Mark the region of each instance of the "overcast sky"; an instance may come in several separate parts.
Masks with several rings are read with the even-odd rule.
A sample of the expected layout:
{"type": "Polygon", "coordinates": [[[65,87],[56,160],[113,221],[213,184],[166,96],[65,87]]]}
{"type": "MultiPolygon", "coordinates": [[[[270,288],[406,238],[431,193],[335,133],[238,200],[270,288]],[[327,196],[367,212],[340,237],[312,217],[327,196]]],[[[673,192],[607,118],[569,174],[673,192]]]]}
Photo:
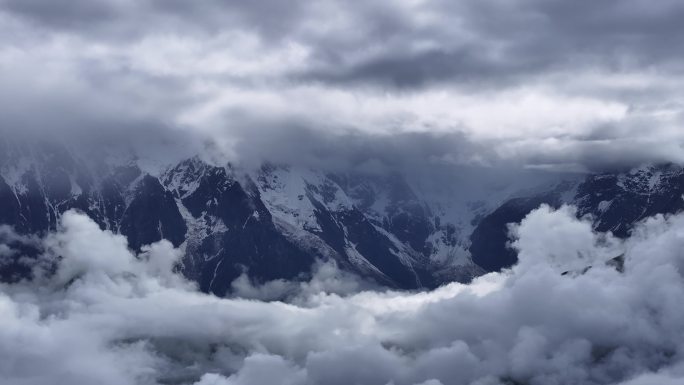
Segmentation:
{"type": "Polygon", "coordinates": [[[269,155],[319,157],[322,149],[333,149],[336,156],[363,152],[365,157],[389,158],[403,155],[409,147],[416,158],[450,163],[507,164],[564,169],[593,169],[658,161],[684,162],[683,88],[684,3],[677,0],[566,1],[554,0],[372,1],[310,1],[50,0],[0,0],[0,89],[2,126],[18,130],[37,128],[55,131],[73,128],[130,132],[146,128],[179,131],[214,141],[226,156],[261,158],[269,155]]]}

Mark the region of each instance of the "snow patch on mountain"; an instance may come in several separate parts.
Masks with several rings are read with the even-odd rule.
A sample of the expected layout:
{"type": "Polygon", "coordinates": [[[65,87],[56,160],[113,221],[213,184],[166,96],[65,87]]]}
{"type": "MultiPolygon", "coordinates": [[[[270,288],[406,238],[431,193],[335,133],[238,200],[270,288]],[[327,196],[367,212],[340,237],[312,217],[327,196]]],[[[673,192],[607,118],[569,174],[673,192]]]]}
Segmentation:
{"type": "Polygon", "coordinates": [[[322,231],[315,214],[315,207],[311,199],[311,193],[309,186],[321,183],[323,177],[315,173],[304,170],[296,170],[286,167],[266,166],[256,172],[252,176],[255,181],[262,200],[273,217],[296,228],[311,232],[322,231]]]}

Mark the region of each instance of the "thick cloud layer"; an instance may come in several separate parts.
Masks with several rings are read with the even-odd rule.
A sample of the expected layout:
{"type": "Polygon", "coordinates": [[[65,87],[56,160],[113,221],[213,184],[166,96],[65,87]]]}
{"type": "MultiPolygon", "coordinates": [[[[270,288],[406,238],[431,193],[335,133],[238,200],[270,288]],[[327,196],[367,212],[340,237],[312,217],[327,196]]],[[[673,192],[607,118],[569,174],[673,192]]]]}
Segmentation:
{"type": "MultiPolygon", "coordinates": [[[[36,269],[36,281],[0,286],[0,375],[7,384],[231,384],[384,384],[405,385],[474,384],[676,384],[684,379],[684,312],[680,306],[684,293],[684,215],[647,218],[626,241],[593,232],[589,220],[577,220],[571,207],[554,210],[544,205],[511,229],[521,262],[510,271],[480,277],[470,285],[452,284],[428,293],[359,291],[358,281],[335,272],[332,266],[319,267],[318,277],[291,296],[290,303],[218,298],[202,294],[171,270],[180,253],[163,240],[135,256],[127,249],[125,238],[102,230],[88,218],[72,211],[65,214],[59,231],[43,240],[45,266],[36,269]],[[625,257],[624,273],[602,263],[622,253],[625,257]],[[588,263],[594,267],[581,274],[588,263]]],[[[233,287],[255,296],[279,291],[284,283],[272,283],[267,287],[255,287],[243,276],[233,287]]]]}
{"type": "MultiPolygon", "coordinates": [[[[234,160],[246,157],[262,160],[274,152],[296,162],[326,159],[325,143],[340,141],[340,154],[354,156],[363,140],[393,142],[396,136],[422,137],[412,149],[421,155],[415,161],[433,156],[430,147],[420,147],[421,143],[440,141],[453,149],[444,155],[461,163],[503,164],[577,170],[630,166],[645,162],[684,161],[681,40],[684,6],[680,1],[616,0],[601,1],[527,0],[509,3],[493,0],[442,1],[388,0],[371,2],[326,1],[207,1],[49,0],[1,0],[0,9],[0,97],[9,102],[1,105],[2,127],[19,131],[31,128],[51,131],[78,130],[137,132],[146,127],[182,132],[216,143],[220,153],[234,160]],[[278,141],[261,140],[277,132],[278,141]]],[[[379,159],[401,159],[411,145],[377,149],[379,159]]]]}

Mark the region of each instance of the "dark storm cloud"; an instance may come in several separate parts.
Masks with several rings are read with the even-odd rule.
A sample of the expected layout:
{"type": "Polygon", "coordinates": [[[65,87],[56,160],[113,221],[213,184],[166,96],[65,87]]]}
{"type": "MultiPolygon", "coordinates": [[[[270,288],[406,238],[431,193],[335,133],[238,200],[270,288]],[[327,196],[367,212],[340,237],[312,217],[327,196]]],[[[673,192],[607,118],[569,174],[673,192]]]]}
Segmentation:
{"type": "Polygon", "coordinates": [[[526,0],[508,4],[499,1],[419,2],[384,1],[371,4],[328,1],[313,3],[298,1],[210,1],[200,2],[148,0],[137,2],[79,1],[4,0],[2,4],[5,12],[33,22],[37,28],[66,31],[89,38],[102,39],[129,34],[134,37],[160,33],[184,34],[190,32],[216,33],[226,30],[239,29],[258,33],[266,44],[284,41],[297,41],[312,51],[309,67],[293,72],[291,79],[312,79],[337,85],[364,84],[415,88],[438,82],[508,85],[511,81],[543,76],[550,71],[591,68],[621,71],[648,66],[681,71],[679,54],[682,48],[684,5],[675,1],[654,2],[642,0],[572,1],[554,0],[550,1],[526,0]],[[336,19],[345,19],[339,26],[336,19]]]}
{"type": "Polygon", "coordinates": [[[36,28],[74,33],[99,39],[134,39],[148,34],[161,33],[214,33],[222,29],[239,27],[256,29],[265,36],[275,38],[282,32],[287,30],[303,16],[300,0],[283,2],[266,0],[259,0],[246,2],[234,0],[227,1],[213,0],[198,2],[175,0],[114,1],[108,0],[57,0],[53,1],[37,0],[2,0],[0,3],[6,11],[23,19],[32,22],[36,28]]]}
{"type": "MultiPolygon", "coordinates": [[[[496,86],[505,86],[544,76],[549,72],[587,69],[601,69],[618,72],[652,66],[669,70],[683,70],[678,52],[684,48],[682,39],[684,7],[681,2],[617,1],[542,1],[530,0],[506,4],[496,1],[441,2],[431,10],[440,16],[430,25],[418,27],[409,22],[396,29],[390,38],[377,39],[371,34],[362,46],[376,46],[397,41],[378,54],[356,61],[334,60],[322,62],[307,75],[311,78],[326,81],[362,84],[367,82],[400,87],[423,87],[426,83],[443,82],[496,86]],[[427,50],[412,51],[411,43],[418,40],[434,41],[438,46],[427,50]]],[[[341,52],[335,58],[344,56],[341,52]]]]}
{"type": "Polygon", "coordinates": [[[233,133],[238,140],[235,144],[236,157],[247,164],[258,165],[266,161],[293,165],[306,166],[314,165],[326,169],[339,171],[350,170],[374,172],[407,170],[414,167],[418,168],[448,164],[466,163],[479,164],[474,158],[476,154],[486,153],[487,149],[469,141],[461,133],[405,133],[390,135],[379,134],[373,135],[354,129],[348,129],[343,132],[333,133],[312,129],[302,124],[293,123],[286,126],[281,125],[272,129],[264,128],[257,130],[244,129],[239,133],[233,133]]]}
{"type": "Polygon", "coordinates": [[[446,52],[439,50],[433,50],[401,56],[391,53],[356,64],[335,66],[330,63],[320,69],[312,69],[309,73],[301,75],[303,79],[314,80],[333,83],[339,85],[348,84],[352,85],[395,86],[403,89],[422,87],[429,83],[440,82],[456,82],[481,86],[489,84],[491,80],[502,81],[506,78],[514,77],[517,72],[512,63],[507,64],[490,62],[482,56],[477,47],[458,49],[454,52],[446,52]]]}
{"type": "Polygon", "coordinates": [[[115,19],[118,13],[116,7],[111,2],[82,0],[70,1],[52,1],[30,0],[22,1],[6,0],[1,3],[6,10],[41,24],[54,28],[76,29],[88,27],[88,25],[110,20],[115,19]]]}

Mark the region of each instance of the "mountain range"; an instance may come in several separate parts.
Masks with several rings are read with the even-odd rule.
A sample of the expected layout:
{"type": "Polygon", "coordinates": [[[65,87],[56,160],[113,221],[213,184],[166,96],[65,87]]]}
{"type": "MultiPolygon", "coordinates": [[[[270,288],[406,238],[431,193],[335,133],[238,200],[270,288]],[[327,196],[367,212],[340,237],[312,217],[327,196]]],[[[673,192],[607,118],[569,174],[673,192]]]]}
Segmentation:
{"type": "MultiPolygon", "coordinates": [[[[132,250],[165,238],[185,252],[179,269],[204,291],[225,296],[234,280],[245,272],[258,283],[277,279],[307,279],[316,260],[335,261],[341,269],[351,271],[387,287],[407,289],[433,288],[451,281],[467,282],[479,275],[511,266],[516,260],[515,251],[508,247],[508,223],[518,222],[541,204],[577,206],[577,216],[589,216],[597,230],[625,237],[635,223],[653,214],[678,212],[683,207],[684,169],[674,165],[649,165],[629,170],[584,175],[570,174],[530,183],[523,179],[519,183],[485,184],[476,188],[458,181],[458,175],[437,180],[432,176],[416,177],[394,172],[348,172],[319,170],[309,167],[266,163],[250,169],[212,162],[197,156],[166,164],[151,172],[133,155],[119,155],[98,160],[78,155],[65,146],[50,144],[19,146],[6,144],[0,156],[0,224],[8,225],[23,236],[43,235],[58,228],[60,215],[72,208],[86,213],[102,228],[125,236],[132,250]]],[[[23,258],[31,247],[16,236],[9,239],[6,231],[0,233],[0,240],[22,253],[0,253],[0,279],[12,281],[30,276],[31,258],[23,258]]]]}

